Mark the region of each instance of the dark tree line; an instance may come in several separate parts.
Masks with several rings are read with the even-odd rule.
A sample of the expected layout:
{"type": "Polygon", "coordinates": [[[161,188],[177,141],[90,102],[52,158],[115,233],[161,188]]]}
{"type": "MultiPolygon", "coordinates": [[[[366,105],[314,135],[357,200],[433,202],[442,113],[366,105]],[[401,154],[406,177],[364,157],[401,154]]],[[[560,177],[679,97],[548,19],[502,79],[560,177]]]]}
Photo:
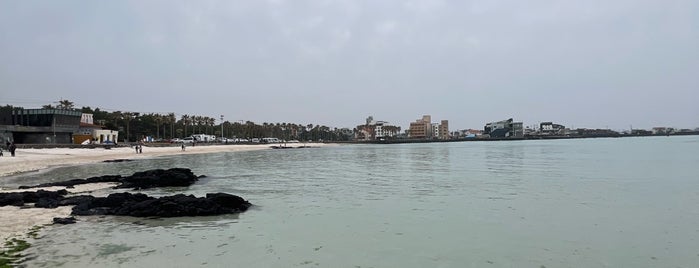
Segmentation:
{"type": "MultiPolygon", "coordinates": [[[[56,105],[45,105],[41,108],[52,109],[59,109],[78,110],[84,113],[93,114],[93,120],[95,124],[111,130],[119,131],[119,140],[133,142],[148,136],[158,140],[165,140],[188,137],[194,134],[205,134],[228,138],[243,138],[248,139],[269,137],[284,140],[315,141],[347,141],[353,139],[353,131],[348,129],[338,129],[320,125],[288,123],[266,123],[258,124],[251,121],[221,122],[212,117],[186,114],[178,117],[173,113],[164,114],[121,111],[106,111],[99,108],[83,107],[79,109],[75,108],[73,102],[66,100],[62,100],[56,105]]],[[[18,107],[8,105],[2,108],[10,111],[18,107]]]]}
{"type": "Polygon", "coordinates": [[[84,113],[92,113],[95,124],[114,130],[118,130],[123,140],[134,141],[150,136],[157,140],[163,140],[188,137],[194,134],[205,134],[228,138],[243,138],[247,139],[269,137],[285,140],[314,141],[322,140],[327,141],[347,141],[353,138],[351,131],[337,129],[319,125],[307,124],[308,125],[289,123],[267,123],[257,124],[250,121],[242,122],[218,121],[213,117],[185,114],[178,117],[173,113],[163,114],[114,111],[110,112],[104,111],[97,108],[84,107],[80,110],[84,113]]]}

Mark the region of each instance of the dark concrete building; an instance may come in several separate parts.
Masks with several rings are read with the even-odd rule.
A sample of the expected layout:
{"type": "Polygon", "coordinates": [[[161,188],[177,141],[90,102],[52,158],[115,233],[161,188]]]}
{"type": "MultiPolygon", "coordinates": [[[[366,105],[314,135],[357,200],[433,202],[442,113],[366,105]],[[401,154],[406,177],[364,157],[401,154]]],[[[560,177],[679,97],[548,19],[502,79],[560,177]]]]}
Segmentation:
{"type": "Polygon", "coordinates": [[[509,119],[495,122],[488,123],[484,128],[483,134],[493,138],[519,138],[523,137],[523,122],[513,122],[512,118],[509,119]]]}
{"type": "Polygon", "coordinates": [[[28,109],[5,106],[0,111],[0,138],[4,144],[7,141],[24,144],[63,143],[72,143],[72,135],[79,129],[82,112],[73,110],[49,109],[28,109]]]}

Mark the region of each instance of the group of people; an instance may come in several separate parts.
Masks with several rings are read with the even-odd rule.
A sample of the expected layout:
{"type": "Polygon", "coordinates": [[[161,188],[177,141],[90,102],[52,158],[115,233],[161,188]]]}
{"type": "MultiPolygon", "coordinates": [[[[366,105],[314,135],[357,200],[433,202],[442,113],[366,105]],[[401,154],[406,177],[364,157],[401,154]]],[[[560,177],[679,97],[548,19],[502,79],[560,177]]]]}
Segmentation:
{"type": "MultiPolygon", "coordinates": [[[[13,158],[15,156],[16,146],[14,143],[15,142],[9,142],[9,140],[6,144],[7,148],[13,158]]],[[[0,156],[3,156],[3,152],[1,147],[0,150],[0,156]]]]}
{"type": "Polygon", "coordinates": [[[139,144],[135,146],[135,149],[137,154],[141,154],[142,152],[142,148],[143,146],[139,144]]]}

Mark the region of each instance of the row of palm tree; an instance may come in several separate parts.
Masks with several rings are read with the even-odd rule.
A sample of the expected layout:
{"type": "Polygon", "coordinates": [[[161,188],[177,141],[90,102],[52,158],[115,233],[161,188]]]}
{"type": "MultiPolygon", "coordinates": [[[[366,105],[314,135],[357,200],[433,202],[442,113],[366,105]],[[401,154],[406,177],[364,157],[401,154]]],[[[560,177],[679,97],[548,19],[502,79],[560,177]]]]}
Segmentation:
{"type": "MultiPolygon", "coordinates": [[[[158,140],[164,140],[187,137],[196,134],[206,134],[229,138],[243,138],[247,139],[268,137],[272,137],[284,140],[315,141],[319,140],[332,141],[345,141],[353,139],[357,130],[331,128],[327,126],[310,124],[286,123],[266,123],[258,124],[251,121],[219,122],[213,117],[185,114],[178,117],[173,113],[162,114],[158,113],[144,113],[128,111],[106,111],[99,108],[83,107],[79,109],[72,108],[74,103],[63,99],[57,106],[45,105],[43,108],[80,110],[84,113],[89,113],[93,115],[94,124],[99,125],[107,129],[119,131],[120,141],[135,142],[148,136],[158,140]]],[[[9,111],[23,108],[8,105],[0,108],[9,111]]]]}
{"type": "Polygon", "coordinates": [[[215,118],[204,116],[185,114],[178,119],[174,113],[163,114],[153,113],[144,114],[136,112],[123,111],[107,112],[97,108],[83,107],[81,112],[93,114],[94,122],[109,129],[120,131],[120,136],[126,141],[134,142],[148,136],[158,140],[163,140],[188,137],[194,134],[206,134],[231,138],[244,138],[249,139],[254,138],[273,137],[285,140],[314,140],[345,141],[353,138],[352,130],[332,128],[322,125],[286,123],[267,123],[257,124],[251,121],[240,121],[234,122],[226,121],[217,123],[215,118]]]}

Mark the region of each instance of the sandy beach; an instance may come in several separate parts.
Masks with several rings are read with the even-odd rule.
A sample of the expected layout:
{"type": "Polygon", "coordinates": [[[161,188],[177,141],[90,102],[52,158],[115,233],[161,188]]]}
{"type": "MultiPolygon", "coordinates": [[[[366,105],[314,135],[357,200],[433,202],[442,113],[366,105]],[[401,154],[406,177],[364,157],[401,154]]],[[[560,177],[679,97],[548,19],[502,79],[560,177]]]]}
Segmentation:
{"type": "MultiPolygon", "coordinates": [[[[184,152],[179,146],[165,147],[150,147],[144,144],[142,154],[136,154],[134,148],[124,147],[106,149],[102,148],[88,149],[67,149],[63,148],[45,149],[17,149],[15,158],[7,155],[0,157],[0,183],[3,177],[32,171],[36,171],[58,166],[80,165],[116,159],[132,159],[132,160],[171,155],[194,154],[260,150],[271,149],[269,144],[259,145],[210,145],[188,146],[184,152]]],[[[10,206],[0,207],[0,242],[10,237],[19,236],[25,233],[33,226],[51,224],[53,217],[68,217],[71,211],[71,207],[61,207],[54,209],[28,208],[21,208],[10,206]]],[[[73,189],[66,189],[72,193],[90,192],[113,186],[108,184],[98,184],[96,185],[77,187],[73,189]]],[[[316,147],[333,146],[332,144],[312,143],[304,144],[288,144],[289,147],[309,146],[316,147]]],[[[3,189],[0,185],[0,192],[19,191],[15,189],[3,189]]],[[[52,187],[48,190],[57,191],[65,187],[52,187]]],[[[35,191],[35,189],[23,191],[35,191]]]]}

